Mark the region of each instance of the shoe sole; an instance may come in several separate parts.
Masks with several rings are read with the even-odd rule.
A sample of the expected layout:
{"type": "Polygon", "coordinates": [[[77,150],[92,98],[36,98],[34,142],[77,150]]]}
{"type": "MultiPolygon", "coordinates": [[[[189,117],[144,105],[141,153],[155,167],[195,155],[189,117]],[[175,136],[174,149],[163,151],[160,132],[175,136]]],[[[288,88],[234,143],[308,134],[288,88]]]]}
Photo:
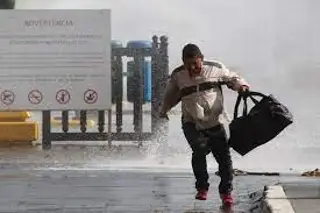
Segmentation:
{"type": "Polygon", "coordinates": [[[207,198],[201,198],[197,197],[194,199],[199,200],[207,200],[207,198]]]}
{"type": "Polygon", "coordinates": [[[233,203],[223,203],[223,206],[228,207],[232,207],[233,205],[233,203]]]}

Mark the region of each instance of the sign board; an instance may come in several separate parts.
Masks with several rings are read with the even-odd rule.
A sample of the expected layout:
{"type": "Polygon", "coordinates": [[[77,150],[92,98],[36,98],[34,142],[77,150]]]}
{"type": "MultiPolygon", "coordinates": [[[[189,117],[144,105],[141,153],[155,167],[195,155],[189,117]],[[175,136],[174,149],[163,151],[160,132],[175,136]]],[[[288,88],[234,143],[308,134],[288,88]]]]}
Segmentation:
{"type": "Polygon", "coordinates": [[[0,15],[0,91],[1,97],[0,110],[79,110],[83,109],[94,110],[111,109],[111,14],[110,10],[1,10],[0,15]]]}

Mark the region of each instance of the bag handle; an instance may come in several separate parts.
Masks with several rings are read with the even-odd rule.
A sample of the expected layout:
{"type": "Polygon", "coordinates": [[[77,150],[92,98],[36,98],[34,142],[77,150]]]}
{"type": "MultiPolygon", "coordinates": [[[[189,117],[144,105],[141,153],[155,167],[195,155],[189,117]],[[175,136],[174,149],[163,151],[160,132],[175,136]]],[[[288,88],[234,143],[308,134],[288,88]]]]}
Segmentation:
{"type": "Polygon", "coordinates": [[[268,97],[262,93],[253,91],[249,91],[249,96],[258,96],[264,98],[268,97]]]}
{"type": "Polygon", "coordinates": [[[241,98],[244,102],[243,112],[243,116],[246,116],[247,114],[247,97],[244,96],[239,93],[237,98],[234,110],[234,118],[235,120],[238,116],[238,110],[241,100],[241,98]]]}
{"type": "Polygon", "coordinates": [[[265,98],[269,97],[263,94],[264,93],[250,91],[248,95],[248,97],[252,100],[254,104],[258,104],[260,102],[258,100],[253,97],[256,96],[263,98],[265,98]]]}
{"type": "Polygon", "coordinates": [[[235,106],[234,111],[234,118],[235,120],[238,116],[238,110],[241,100],[241,98],[244,102],[243,112],[243,116],[246,116],[247,114],[248,109],[247,104],[247,99],[248,97],[252,100],[254,104],[258,104],[259,102],[258,100],[254,98],[254,96],[258,96],[262,98],[266,98],[267,96],[259,92],[250,91],[246,94],[248,95],[243,95],[240,93],[238,93],[238,95],[235,106]]]}

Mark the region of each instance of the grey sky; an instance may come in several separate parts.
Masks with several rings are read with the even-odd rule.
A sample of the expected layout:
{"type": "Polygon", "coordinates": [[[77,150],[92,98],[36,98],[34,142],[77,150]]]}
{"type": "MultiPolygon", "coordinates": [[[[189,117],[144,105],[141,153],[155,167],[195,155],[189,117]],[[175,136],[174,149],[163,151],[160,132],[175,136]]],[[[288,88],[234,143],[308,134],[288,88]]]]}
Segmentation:
{"type": "Polygon", "coordinates": [[[294,72],[299,78],[293,79],[292,83],[299,81],[303,78],[314,83],[314,75],[318,75],[319,64],[320,60],[318,59],[320,43],[317,39],[320,34],[320,30],[317,24],[320,16],[316,10],[320,5],[317,0],[227,0],[223,1],[205,0],[198,1],[190,0],[137,0],[131,1],[123,0],[17,0],[16,8],[83,8],[87,9],[94,8],[110,8],[112,12],[112,38],[124,41],[138,39],[138,40],[151,39],[152,35],[168,35],[170,44],[169,48],[170,62],[171,69],[180,64],[181,49],[185,43],[192,42],[199,44],[207,58],[216,58],[231,67],[235,67],[250,80],[263,81],[277,76],[277,81],[291,78],[294,72]]]}
{"type": "MultiPolygon", "coordinates": [[[[315,0],[270,0],[266,1],[256,0],[227,0],[223,1],[203,0],[199,1],[189,0],[138,0],[132,1],[120,0],[17,0],[17,8],[112,8],[112,32],[113,38],[125,41],[133,39],[150,39],[153,34],[167,34],[170,39],[170,53],[171,65],[174,66],[180,63],[180,49],[186,42],[195,42],[201,46],[206,56],[218,58],[231,66],[239,67],[245,72],[257,71],[264,72],[274,72],[275,64],[294,63],[311,60],[312,48],[317,45],[313,39],[319,34],[319,29],[316,29],[315,20],[317,13],[314,8],[320,4],[315,0]]],[[[314,50],[314,54],[319,53],[314,50]]]]}

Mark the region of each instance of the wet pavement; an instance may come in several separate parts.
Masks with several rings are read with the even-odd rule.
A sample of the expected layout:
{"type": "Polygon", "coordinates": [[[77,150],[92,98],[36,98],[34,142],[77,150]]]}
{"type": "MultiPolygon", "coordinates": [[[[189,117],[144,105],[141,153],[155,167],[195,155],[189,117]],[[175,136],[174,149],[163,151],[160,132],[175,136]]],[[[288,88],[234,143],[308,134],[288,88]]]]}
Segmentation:
{"type": "MultiPolygon", "coordinates": [[[[118,213],[135,212],[139,213],[148,212],[166,213],[177,212],[185,213],[189,212],[231,212],[220,209],[220,201],[216,190],[219,178],[211,173],[211,189],[208,201],[194,201],[194,195],[195,191],[193,187],[194,180],[192,174],[185,172],[156,172],[136,171],[88,170],[51,170],[50,168],[33,170],[29,168],[10,169],[8,165],[6,169],[2,169],[0,177],[0,212],[78,212],[99,212],[118,213]]],[[[234,191],[236,203],[232,212],[249,212],[254,206],[254,194],[263,190],[263,186],[276,183],[278,180],[274,177],[236,177],[234,182],[235,184],[235,191],[234,191]]]]}
{"type": "MultiPolygon", "coordinates": [[[[134,146],[110,149],[104,149],[100,147],[62,146],[55,146],[50,150],[43,151],[40,147],[0,147],[0,213],[5,212],[43,212],[47,213],[54,212],[91,212],[126,213],[137,212],[163,213],[230,212],[220,209],[220,201],[217,190],[220,177],[215,176],[216,166],[210,163],[211,185],[209,199],[205,201],[198,201],[194,200],[195,191],[194,186],[194,179],[190,168],[186,167],[168,156],[163,164],[153,159],[163,159],[151,152],[146,146],[144,151],[134,146]],[[168,162],[175,165],[169,168],[168,162]]],[[[236,176],[234,182],[234,194],[236,203],[232,212],[251,212],[258,205],[262,195],[264,185],[271,185],[279,182],[280,177],[256,176],[236,176]]],[[[189,159],[185,158],[185,164],[189,166],[189,159]]]]}

